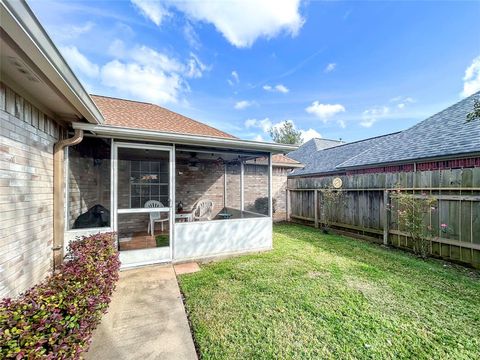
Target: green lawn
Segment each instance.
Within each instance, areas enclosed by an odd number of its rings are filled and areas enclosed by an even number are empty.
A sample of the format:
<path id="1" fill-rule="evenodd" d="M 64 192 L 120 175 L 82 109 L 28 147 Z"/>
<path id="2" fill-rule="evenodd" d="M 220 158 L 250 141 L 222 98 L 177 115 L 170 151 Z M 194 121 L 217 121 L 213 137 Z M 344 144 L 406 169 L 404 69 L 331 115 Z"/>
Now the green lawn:
<path id="1" fill-rule="evenodd" d="M 384 359 L 392 358 L 439 359 L 480 359 L 480 278 L 478 272 L 454 266 L 435 260 L 422 261 L 407 253 L 344 237 L 321 234 L 318 230 L 298 225 L 279 225 L 274 227 L 274 250 L 266 253 L 238 257 L 202 266 L 201 272 L 180 276 L 179 280 L 201 357 L 205 359 L 328 358 L 346 359 L 361 358 Z"/>

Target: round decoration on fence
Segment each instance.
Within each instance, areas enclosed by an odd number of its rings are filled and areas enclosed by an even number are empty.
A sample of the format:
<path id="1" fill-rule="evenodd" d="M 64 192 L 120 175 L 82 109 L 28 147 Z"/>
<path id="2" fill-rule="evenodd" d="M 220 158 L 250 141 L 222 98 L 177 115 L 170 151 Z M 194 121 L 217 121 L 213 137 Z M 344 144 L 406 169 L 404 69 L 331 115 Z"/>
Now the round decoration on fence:
<path id="1" fill-rule="evenodd" d="M 338 177 L 337 177 L 332 180 L 332 184 L 335 189 L 338 189 L 342 187 L 342 179 Z"/>

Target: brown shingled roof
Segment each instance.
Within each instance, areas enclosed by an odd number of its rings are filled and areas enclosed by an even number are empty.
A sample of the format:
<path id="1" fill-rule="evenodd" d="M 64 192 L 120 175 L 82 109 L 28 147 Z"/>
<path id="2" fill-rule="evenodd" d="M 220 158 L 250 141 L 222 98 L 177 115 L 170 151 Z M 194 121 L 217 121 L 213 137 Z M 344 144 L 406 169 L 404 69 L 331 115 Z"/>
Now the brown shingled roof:
<path id="1" fill-rule="evenodd" d="M 140 129 L 196 135 L 229 138 L 235 138 L 235 137 L 222 131 L 174 112 L 154 104 L 129 100 L 96 95 L 91 95 L 91 97 L 105 118 L 105 125 L 115 126 Z"/>
<path id="2" fill-rule="evenodd" d="M 272 163 L 279 164 L 299 164 L 301 163 L 297 161 L 288 157 L 288 156 L 281 154 L 276 154 L 272 156 Z"/>
<path id="3" fill-rule="evenodd" d="M 284 167 L 286 168 L 291 167 L 299 167 L 303 166 L 301 163 L 283 154 L 276 154 L 272 155 L 272 164 L 276 166 L 277 167 Z M 268 165 L 268 159 L 265 157 L 260 157 L 252 160 L 248 160 L 247 163 L 252 164 Z"/>

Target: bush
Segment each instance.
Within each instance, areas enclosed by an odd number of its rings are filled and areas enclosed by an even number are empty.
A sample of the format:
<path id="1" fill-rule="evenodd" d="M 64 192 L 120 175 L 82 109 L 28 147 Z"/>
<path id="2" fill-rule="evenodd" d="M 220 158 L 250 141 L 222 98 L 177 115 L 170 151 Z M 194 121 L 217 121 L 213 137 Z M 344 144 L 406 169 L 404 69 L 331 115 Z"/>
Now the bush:
<path id="1" fill-rule="evenodd" d="M 57 359 L 78 359 L 81 353 L 87 350 L 92 333 L 100 321 L 102 314 L 106 312 L 118 275 L 120 264 L 112 232 L 86 237 L 70 244 L 68 252 L 69 261 L 64 264 L 57 273 L 50 276 L 43 282 L 32 288 L 17 299 L 3 299 L 0 303 L 0 358 Z"/>
<path id="2" fill-rule="evenodd" d="M 268 215 L 268 206 L 269 204 L 268 197 L 260 197 L 262 198 L 257 198 L 254 203 L 254 207 L 257 213 Z M 274 214 L 276 211 L 276 200 L 274 197 L 272 200 L 272 213 Z"/>

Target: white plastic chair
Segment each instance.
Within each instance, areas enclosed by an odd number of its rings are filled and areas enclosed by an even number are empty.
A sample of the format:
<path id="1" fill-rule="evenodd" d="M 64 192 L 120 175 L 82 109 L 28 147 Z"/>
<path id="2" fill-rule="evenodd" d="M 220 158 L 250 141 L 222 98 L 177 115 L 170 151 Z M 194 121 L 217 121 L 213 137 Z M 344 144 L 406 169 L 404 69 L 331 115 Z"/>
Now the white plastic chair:
<path id="1" fill-rule="evenodd" d="M 168 213 L 165 213 L 167 217 L 162 217 L 162 212 L 150 212 L 149 215 L 150 217 L 147 232 L 151 234 L 151 236 L 154 236 L 154 231 L 155 223 L 160 222 L 161 224 L 161 230 L 163 233 L 164 227 L 163 223 L 169 220 L 169 218 Z M 147 208 L 163 208 L 164 206 L 162 203 L 156 200 L 150 200 L 145 203 L 144 207 Z"/>
<path id="2" fill-rule="evenodd" d="M 193 217 L 194 221 L 200 221 L 211 220 L 213 212 L 213 208 L 214 206 L 213 201 L 206 199 L 205 200 L 201 200 L 197 202 L 194 208 L 193 213 Z"/>

